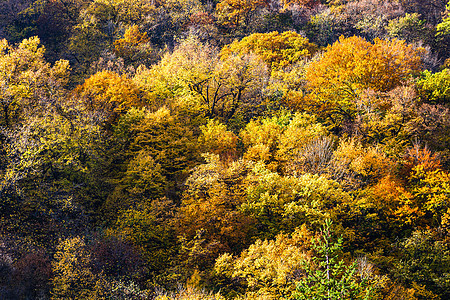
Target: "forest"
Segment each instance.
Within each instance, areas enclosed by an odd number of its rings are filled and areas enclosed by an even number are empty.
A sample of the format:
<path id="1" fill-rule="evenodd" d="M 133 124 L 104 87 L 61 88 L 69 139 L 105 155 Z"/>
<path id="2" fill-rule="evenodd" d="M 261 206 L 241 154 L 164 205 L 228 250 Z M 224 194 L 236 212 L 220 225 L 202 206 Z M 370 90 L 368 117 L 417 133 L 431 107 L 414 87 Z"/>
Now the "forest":
<path id="1" fill-rule="evenodd" d="M 0 299 L 226 300 L 333 299 L 450 300 L 450 2 L 446 0 L 0 0 Z"/>

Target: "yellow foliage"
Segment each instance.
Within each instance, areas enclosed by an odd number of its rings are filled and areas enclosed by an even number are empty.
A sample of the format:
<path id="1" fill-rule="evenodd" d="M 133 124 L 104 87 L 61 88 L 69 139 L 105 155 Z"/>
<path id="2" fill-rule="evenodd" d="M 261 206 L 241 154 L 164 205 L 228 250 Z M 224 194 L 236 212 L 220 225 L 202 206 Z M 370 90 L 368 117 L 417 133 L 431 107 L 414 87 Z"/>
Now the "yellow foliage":
<path id="1" fill-rule="evenodd" d="M 132 47 L 136 47 L 142 44 L 149 42 L 149 39 L 146 32 L 142 33 L 140 31 L 138 25 L 134 25 L 126 29 L 123 39 L 116 40 L 114 43 L 116 52 L 121 53 L 127 49 L 125 48 Z"/>
<path id="2" fill-rule="evenodd" d="M 83 237 L 76 237 L 59 242 L 52 264 L 52 269 L 54 276 L 52 281 L 53 285 L 51 300 L 68 299 L 72 300 L 81 299 L 105 299 L 103 288 L 104 284 L 104 279 L 93 274 L 90 268 L 91 259 L 85 244 Z"/>
<path id="3" fill-rule="evenodd" d="M 200 146 L 204 149 L 203 151 L 220 155 L 222 159 L 229 158 L 233 158 L 236 154 L 237 138 L 235 134 L 227 130 L 226 125 L 222 124 L 218 120 L 210 119 L 206 125 L 200 127 L 202 134 L 198 139 Z"/>
<path id="4" fill-rule="evenodd" d="M 267 118 L 260 120 L 252 120 L 247 125 L 240 133 L 241 138 L 246 150 L 244 154 L 244 158 L 255 161 L 262 161 L 270 164 L 272 170 L 280 169 L 284 170 L 288 164 L 298 160 L 301 152 L 307 145 L 317 138 L 325 136 L 329 134 L 325 127 L 316 121 L 315 117 L 305 114 L 298 113 L 294 115 L 287 115 L 279 117 Z"/>
<path id="5" fill-rule="evenodd" d="M 365 182 L 372 182 L 390 174 L 393 164 L 390 160 L 381 150 L 376 147 L 368 146 L 370 147 L 365 147 L 358 141 L 353 138 L 348 140 L 343 139 L 336 150 L 333 154 L 333 166 L 335 174 L 341 172 L 348 173 L 349 179 L 354 176 L 359 176 Z"/>
<path id="6" fill-rule="evenodd" d="M 285 8 L 296 6 L 303 7 L 312 8 L 320 3 L 320 1 L 316 0 L 283 0 L 280 2 L 282 2 Z"/>
<path id="7" fill-rule="evenodd" d="M 302 267 L 302 262 L 310 256 L 309 250 L 313 233 L 307 230 L 305 225 L 295 229 L 294 233 L 290 236 L 282 234 L 277 235 L 275 240 L 265 241 L 258 240 L 246 250 L 241 253 L 239 257 L 233 258 L 230 254 L 226 253 L 221 256 L 216 260 L 215 269 L 216 272 L 234 279 L 240 279 L 244 280 L 248 293 L 244 299 L 278 299 L 282 297 L 290 296 L 295 288 L 294 282 L 299 279 L 299 271 Z"/>
<path id="8" fill-rule="evenodd" d="M 376 283 L 378 287 L 374 299 L 395 300 L 419 300 L 415 296 L 415 292 L 414 288 L 406 288 L 399 284 L 394 282 L 387 276 L 376 277 Z"/>
<path id="9" fill-rule="evenodd" d="M 426 171 L 421 164 L 413 168 L 413 172 L 411 179 L 418 182 L 414 187 L 411 192 L 414 198 L 416 205 L 424 211 L 430 212 L 433 216 L 433 220 L 428 220 L 434 223 L 433 225 L 442 225 L 445 220 L 441 220 L 443 215 L 445 217 L 450 205 L 450 175 L 445 171 L 440 170 Z"/>
<path id="10" fill-rule="evenodd" d="M 299 159 L 300 154 L 305 147 L 317 138 L 329 135 L 328 130 L 323 125 L 318 122 L 315 117 L 304 113 L 303 114 L 297 113 L 293 117 L 288 126 L 284 130 L 279 139 L 279 145 L 276 153 L 276 157 L 279 162 L 285 165 L 291 162 Z"/>
<path id="11" fill-rule="evenodd" d="M 256 33 L 248 36 L 239 41 L 235 41 L 229 45 L 226 45 L 221 51 L 220 55 L 222 59 L 226 58 L 233 54 L 237 54 L 241 55 L 246 54 L 253 53 L 263 60 L 267 65 L 273 69 L 279 69 L 298 62 L 313 55 L 317 51 L 317 47 L 315 44 L 309 43 L 308 39 L 292 31 L 288 31 L 281 33 L 276 31 L 268 33 Z"/>
<path id="12" fill-rule="evenodd" d="M 257 9 L 265 7 L 269 5 L 267 0 L 221 0 L 217 5 L 216 10 L 219 15 L 222 16 L 222 23 L 226 25 L 235 26 L 245 25 L 248 21 L 249 14 Z"/>
<path id="13" fill-rule="evenodd" d="M 251 228 L 252 220 L 237 209 L 245 200 L 244 176 L 250 170 L 250 163 L 241 160 L 229 163 L 222 162 L 217 154 L 204 154 L 203 156 L 207 161 L 207 163 L 199 166 L 194 169 L 192 175 L 186 180 L 186 188 L 183 194 L 181 207 L 179 209 L 177 230 L 180 235 L 184 235 L 190 240 L 200 232 L 202 233 L 202 239 L 208 243 L 214 242 L 216 246 L 210 252 L 207 256 L 213 256 L 218 254 L 220 250 L 233 248 L 246 243 L 248 233 Z"/>
<path id="14" fill-rule="evenodd" d="M 190 36 L 176 47 L 172 53 L 166 53 L 159 63 L 148 70 L 140 68 L 135 80 L 144 90 L 148 91 L 147 97 L 153 102 L 157 103 L 170 101 L 177 106 L 193 108 L 196 112 L 204 112 L 209 118 L 218 117 L 224 121 L 229 120 L 236 113 L 242 109 L 254 109 L 260 98 L 259 92 L 264 85 L 268 76 L 267 69 L 263 62 L 254 55 L 233 55 L 223 60 L 219 60 L 216 49 L 208 44 L 202 44 L 197 38 Z"/>
<path id="15" fill-rule="evenodd" d="M 64 60 L 57 61 L 52 68 L 44 59 L 45 48 L 40 45 L 40 41 L 38 37 L 32 37 L 28 39 L 24 39 L 16 48 L 10 45 L 6 39 L 0 40 L 0 98 L 2 102 L 0 117 L 0 125 L 9 127 L 10 125 L 26 119 L 26 113 L 36 115 L 37 109 L 42 108 L 40 101 L 43 98 L 54 100 L 58 96 L 68 79 L 70 69 L 68 61 Z"/>
<path id="16" fill-rule="evenodd" d="M 261 122 L 253 120 L 250 121 L 246 127 L 240 134 L 245 145 L 257 144 L 264 143 L 270 146 L 270 148 L 273 148 L 273 145 L 277 142 L 279 134 L 281 133 L 281 128 L 274 122 L 270 122 L 271 120 L 266 119 Z"/>
<path id="17" fill-rule="evenodd" d="M 146 32 L 142 33 L 137 25 L 134 25 L 127 28 L 123 38 L 119 39 L 114 42 L 114 47 L 115 53 L 119 56 L 124 58 L 126 63 L 134 62 L 137 61 L 142 63 L 143 60 L 148 60 L 156 55 L 152 55 L 153 50 L 151 46 L 149 37 L 148 37 Z"/>
<path id="18" fill-rule="evenodd" d="M 412 284 L 414 292 L 414 296 L 419 296 L 420 298 L 418 299 L 437 300 L 441 300 L 441 298 L 437 295 L 430 291 L 428 291 L 424 285 L 419 285 L 418 283 L 414 282 Z"/>
<path id="19" fill-rule="evenodd" d="M 159 295 L 154 299 L 157 300 L 225 300 L 225 298 L 218 293 L 214 294 L 212 293 L 208 293 L 191 286 L 186 286 L 188 287 L 184 288 L 180 291 L 175 294 L 169 294 Z"/>

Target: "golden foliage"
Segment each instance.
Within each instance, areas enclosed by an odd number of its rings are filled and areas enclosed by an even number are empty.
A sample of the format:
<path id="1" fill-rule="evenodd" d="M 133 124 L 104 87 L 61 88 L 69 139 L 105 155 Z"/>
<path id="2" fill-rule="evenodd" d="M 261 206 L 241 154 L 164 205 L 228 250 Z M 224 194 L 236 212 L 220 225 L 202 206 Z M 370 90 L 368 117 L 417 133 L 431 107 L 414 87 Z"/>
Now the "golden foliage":
<path id="1" fill-rule="evenodd" d="M 76 237 L 61 241 L 57 247 L 54 259 L 52 263 L 52 269 L 54 276 L 52 281 L 53 285 L 52 294 L 52 300 L 67 299 L 73 300 L 78 299 L 104 299 L 102 288 L 104 282 L 102 278 L 95 275 L 90 268 L 91 259 L 83 237 Z"/>
<path id="2" fill-rule="evenodd" d="M 314 44 L 309 42 L 308 39 L 292 31 L 287 31 L 280 33 L 275 31 L 268 33 L 256 33 L 248 36 L 239 41 L 235 41 L 222 49 L 220 54 L 222 59 L 226 58 L 233 54 L 240 54 L 238 55 L 253 53 L 262 59 L 267 65 L 273 69 L 279 69 L 298 62 L 313 55 L 317 50 L 317 46 Z"/>
<path id="3" fill-rule="evenodd" d="M 236 26 L 245 25 L 248 21 L 249 14 L 257 9 L 265 7 L 269 5 L 269 1 L 265 0 L 221 0 L 217 5 L 216 10 L 219 15 L 223 16 L 223 24 L 232 26 Z"/>
<path id="4" fill-rule="evenodd" d="M 224 300 L 226 299 L 219 294 L 221 293 L 212 294 L 214 293 L 208 293 L 204 291 L 198 289 L 192 286 L 186 286 L 188 287 L 182 289 L 178 292 L 175 294 L 165 294 L 159 295 L 154 299 L 157 300 Z"/>
<path id="5" fill-rule="evenodd" d="M 347 38 L 342 37 L 332 45 L 328 46 L 322 56 L 310 63 L 306 68 L 305 77 L 311 94 L 305 98 L 305 109 L 318 111 L 320 115 L 331 118 L 333 123 L 339 122 L 337 118 L 352 119 L 355 112 L 355 105 L 359 95 L 366 89 L 371 89 L 377 92 L 388 92 L 396 87 L 406 83 L 410 76 L 418 73 L 422 67 L 421 54 L 424 48 L 416 48 L 399 40 L 388 41 L 379 39 L 375 39 L 373 44 L 360 37 L 354 36 Z"/>
<path id="6" fill-rule="evenodd" d="M 198 140 L 200 146 L 204 149 L 203 151 L 220 155 L 222 159 L 230 159 L 236 156 L 237 152 L 236 148 L 237 144 L 237 138 L 235 134 L 227 130 L 226 126 L 218 121 L 211 118 L 206 125 L 200 127 L 202 133 Z"/>
<path id="7" fill-rule="evenodd" d="M 247 293 L 244 299 L 275 299 L 282 297 L 290 296 L 295 289 L 295 281 L 301 276 L 302 262 L 310 256 L 309 250 L 313 233 L 306 229 L 305 225 L 295 229 L 292 235 L 281 234 L 277 235 L 275 240 L 265 241 L 258 240 L 246 250 L 243 251 L 238 257 L 234 258 L 228 253 L 221 255 L 216 261 L 214 269 L 216 273 L 224 275 L 235 280 L 239 279 L 244 280 Z"/>
<path id="8" fill-rule="evenodd" d="M 84 83 L 77 87 L 75 91 L 79 94 L 83 102 L 86 106 L 90 110 L 106 114 L 109 123 L 114 123 L 120 115 L 124 114 L 132 107 L 138 107 L 142 105 L 138 89 L 131 80 L 114 72 L 108 71 L 101 71 L 86 79 Z"/>

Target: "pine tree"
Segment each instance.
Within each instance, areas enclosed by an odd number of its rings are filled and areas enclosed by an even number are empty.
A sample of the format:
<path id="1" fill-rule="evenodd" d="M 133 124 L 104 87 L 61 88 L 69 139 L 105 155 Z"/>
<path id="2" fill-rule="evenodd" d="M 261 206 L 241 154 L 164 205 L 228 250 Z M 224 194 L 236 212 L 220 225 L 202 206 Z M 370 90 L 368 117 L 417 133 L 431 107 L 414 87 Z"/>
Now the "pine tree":
<path id="1" fill-rule="evenodd" d="M 312 257 L 311 261 L 304 260 L 303 263 L 304 270 L 306 274 L 303 279 L 297 283 L 297 290 L 294 294 L 295 299 L 309 300 L 316 299 L 325 299 L 329 300 L 336 299 L 363 299 L 365 300 L 372 299 L 371 295 L 372 289 L 367 278 L 357 276 L 357 264 L 355 261 L 352 265 L 347 266 L 342 259 L 339 259 L 339 254 L 342 250 L 342 236 L 335 242 L 332 241 L 331 220 L 327 219 L 321 231 L 321 237 L 313 241 L 312 248 L 318 255 Z"/>

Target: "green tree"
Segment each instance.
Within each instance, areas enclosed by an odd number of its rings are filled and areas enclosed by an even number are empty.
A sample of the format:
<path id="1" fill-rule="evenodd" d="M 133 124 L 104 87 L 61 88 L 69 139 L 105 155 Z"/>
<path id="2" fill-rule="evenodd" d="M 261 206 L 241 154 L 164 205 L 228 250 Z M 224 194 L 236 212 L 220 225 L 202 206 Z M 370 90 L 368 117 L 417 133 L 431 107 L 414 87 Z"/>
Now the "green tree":
<path id="1" fill-rule="evenodd" d="M 168 283 L 160 281 L 161 277 L 165 270 L 177 263 L 176 256 L 178 248 L 176 242 L 174 223 L 175 208 L 173 202 L 164 197 L 156 200 L 150 200 L 137 204 L 130 208 L 122 210 L 113 224 L 107 231 L 107 235 L 120 237 L 123 240 L 132 244 L 138 249 L 146 261 L 146 269 L 154 281 L 166 286 Z M 131 270 L 124 270 L 125 273 Z"/>
<path id="2" fill-rule="evenodd" d="M 420 19 L 420 15 L 416 13 L 410 14 L 407 13 L 405 16 L 389 21 L 387 28 L 389 35 L 395 38 L 402 39 L 410 43 L 420 41 L 425 42 L 429 41 L 432 36 L 431 31 L 425 27 L 425 21 Z"/>
<path id="3" fill-rule="evenodd" d="M 346 266 L 344 260 L 339 258 L 340 253 L 342 250 L 342 238 L 338 238 L 336 242 L 333 242 L 333 237 L 331 229 L 332 221 L 327 219 L 321 231 L 321 235 L 317 240 L 313 240 L 312 249 L 316 252 L 316 256 L 313 256 L 310 261 L 303 260 L 303 264 L 305 275 L 297 284 L 297 290 L 294 294 L 294 298 L 307 300 L 314 299 L 325 299 L 329 300 L 334 299 L 373 299 L 372 294 L 373 287 L 370 284 L 369 279 L 362 274 L 358 277 L 357 270 L 357 264 L 355 261 L 351 266 Z"/>
<path id="4" fill-rule="evenodd" d="M 418 290 L 416 293 L 421 296 L 419 299 L 447 299 L 450 295 L 449 283 L 450 271 L 450 250 L 447 242 L 439 237 L 439 233 L 432 230 L 415 230 L 411 236 L 403 240 L 399 245 L 400 254 L 396 261 L 395 266 L 391 271 L 394 278 L 407 285 L 411 285 Z M 422 294 L 419 290 L 423 290 Z"/>
<path id="5" fill-rule="evenodd" d="M 247 194 L 246 201 L 241 206 L 241 210 L 246 214 L 257 220 L 259 225 L 258 230 L 254 234 L 261 238 L 274 238 L 280 231 L 291 232 L 294 228 L 303 224 L 310 224 L 315 227 L 329 217 L 334 218 L 339 210 L 352 202 L 352 198 L 348 193 L 344 192 L 338 183 L 323 176 L 315 175 L 308 173 L 297 177 L 293 176 L 282 176 L 277 173 L 269 171 L 263 164 L 257 163 L 247 178 Z"/>
<path id="6" fill-rule="evenodd" d="M 80 12 L 77 23 L 73 28 L 71 37 L 68 40 L 68 47 L 70 52 L 77 62 L 82 77 L 90 65 L 99 58 L 101 52 L 107 50 L 114 51 L 114 42 L 122 37 L 124 32 L 128 26 L 141 23 L 152 9 L 151 3 L 146 1 L 112 0 L 95 0 L 88 3 Z"/>
<path id="7" fill-rule="evenodd" d="M 424 71 L 421 78 L 417 81 L 418 90 L 419 94 L 423 100 L 429 103 L 436 104 L 443 104 L 447 103 L 450 99 L 450 69 L 446 68 L 441 71 L 433 74 L 429 71 Z"/>

